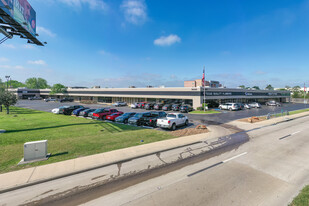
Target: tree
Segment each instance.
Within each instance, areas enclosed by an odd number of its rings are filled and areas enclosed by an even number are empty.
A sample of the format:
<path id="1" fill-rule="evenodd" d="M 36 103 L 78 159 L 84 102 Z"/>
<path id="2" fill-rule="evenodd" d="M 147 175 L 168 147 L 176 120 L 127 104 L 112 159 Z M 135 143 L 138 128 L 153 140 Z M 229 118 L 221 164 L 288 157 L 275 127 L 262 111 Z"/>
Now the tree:
<path id="1" fill-rule="evenodd" d="M 291 87 L 287 85 L 284 87 L 288 90 L 292 88 Z"/>
<path id="2" fill-rule="evenodd" d="M 251 88 L 258 90 L 260 90 L 259 86 L 254 86 Z"/>
<path id="3" fill-rule="evenodd" d="M 239 88 L 243 89 L 247 88 L 243 85 L 240 85 Z"/>
<path id="4" fill-rule="evenodd" d="M 38 78 L 32 77 L 33 78 L 28 78 L 25 83 L 27 88 L 32 89 L 44 89 L 49 88 L 49 85 L 48 85 L 46 80 L 42 78 Z"/>
<path id="5" fill-rule="evenodd" d="M 9 107 L 16 104 L 17 102 L 17 98 L 15 94 L 11 92 L 7 91 L 5 91 L 0 93 L 0 102 L 1 106 L 3 104 L 7 111 L 7 114 L 9 114 Z"/>
<path id="6" fill-rule="evenodd" d="M 265 89 L 268 90 L 274 90 L 274 89 L 270 84 L 268 85 L 267 85 Z"/>
<path id="7" fill-rule="evenodd" d="M 8 83 L 11 88 L 25 87 L 27 86 L 23 83 L 16 80 L 10 80 Z"/>
<path id="8" fill-rule="evenodd" d="M 58 93 L 66 93 L 67 91 L 66 92 L 66 87 L 64 85 L 60 84 L 54 84 L 51 89 L 50 95 L 51 94 L 52 95 Z"/>

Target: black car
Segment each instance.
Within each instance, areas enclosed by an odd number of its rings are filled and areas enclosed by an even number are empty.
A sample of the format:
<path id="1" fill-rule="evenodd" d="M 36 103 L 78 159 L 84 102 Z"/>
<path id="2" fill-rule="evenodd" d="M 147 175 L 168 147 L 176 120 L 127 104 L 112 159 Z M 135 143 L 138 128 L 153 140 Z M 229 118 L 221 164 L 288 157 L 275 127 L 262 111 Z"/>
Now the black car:
<path id="1" fill-rule="evenodd" d="M 70 115 L 71 115 L 73 111 L 80 108 L 85 108 L 81 105 L 73 105 L 75 106 L 71 106 L 63 108 L 62 107 L 59 111 L 59 114 Z"/>
<path id="2" fill-rule="evenodd" d="M 154 109 L 157 110 L 161 110 L 163 106 L 163 104 L 159 103 L 158 103 L 154 105 Z"/>
<path id="3" fill-rule="evenodd" d="M 180 107 L 180 112 L 185 113 L 193 111 L 193 108 L 189 105 L 184 105 Z"/>
<path id="4" fill-rule="evenodd" d="M 126 113 L 120 116 L 115 118 L 115 122 L 122 123 L 128 124 L 126 123 L 128 123 L 128 119 L 132 117 L 137 113 L 133 112 L 129 112 L 131 113 Z"/>
<path id="5" fill-rule="evenodd" d="M 172 106 L 172 110 L 175 111 L 179 111 L 181 106 L 181 104 L 173 104 Z"/>
<path id="6" fill-rule="evenodd" d="M 88 114 L 95 111 L 97 109 L 88 109 L 81 111 L 79 114 L 79 116 L 88 117 Z"/>
<path id="7" fill-rule="evenodd" d="M 64 99 L 60 99 L 59 102 L 73 102 L 73 99 L 69 98 L 62 98 Z"/>
<path id="8" fill-rule="evenodd" d="M 168 111 L 172 109 L 172 105 L 171 104 L 167 104 L 163 106 L 162 109 L 164 111 Z"/>
<path id="9" fill-rule="evenodd" d="M 156 112 L 151 112 L 151 116 L 149 117 L 145 117 L 143 120 L 142 124 L 146 126 L 157 127 L 157 119 L 166 117 L 168 115 L 164 112 L 160 112 L 154 111 Z"/>
<path id="10" fill-rule="evenodd" d="M 143 107 L 147 110 L 151 110 L 154 109 L 154 105 L 156 104 L 152 103 L 148 103 Z"/>
<path id="11" fill-rule="evenodd" d="M 138 113 L 133 116 L 134 117 L 129 118 L 128 123 L 132 125 L 136 125 L 139 126 L 143 124 L 145 118 L 150 117 L 151 117 L 151 113 L 149 112 L 145 112 L 143 113 Z"/>

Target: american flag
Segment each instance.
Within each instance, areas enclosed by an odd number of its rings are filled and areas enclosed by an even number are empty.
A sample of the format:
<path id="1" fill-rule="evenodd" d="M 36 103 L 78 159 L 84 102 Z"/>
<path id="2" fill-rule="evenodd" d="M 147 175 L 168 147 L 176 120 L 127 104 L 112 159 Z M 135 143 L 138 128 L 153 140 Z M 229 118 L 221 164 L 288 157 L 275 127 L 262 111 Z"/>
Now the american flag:
<path id="1" fill-rule="evenodd" d="M 204 66 L 203 72 L 202 83 L 203 87 L 205 87 L 205 68 Z"/>

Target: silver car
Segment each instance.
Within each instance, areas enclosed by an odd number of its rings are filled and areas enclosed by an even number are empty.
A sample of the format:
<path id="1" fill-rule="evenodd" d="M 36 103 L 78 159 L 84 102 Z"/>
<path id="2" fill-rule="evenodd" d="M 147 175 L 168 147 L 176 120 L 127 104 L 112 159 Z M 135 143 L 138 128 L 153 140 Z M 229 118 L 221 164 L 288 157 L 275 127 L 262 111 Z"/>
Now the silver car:
<path id="1" fill-rule="evenodd" d="M 254 103 L 250 103 L 249 106 L 251 106 L 253 108 L 261 108 L 261 104 L 256 102 L 252 102 Z"/>

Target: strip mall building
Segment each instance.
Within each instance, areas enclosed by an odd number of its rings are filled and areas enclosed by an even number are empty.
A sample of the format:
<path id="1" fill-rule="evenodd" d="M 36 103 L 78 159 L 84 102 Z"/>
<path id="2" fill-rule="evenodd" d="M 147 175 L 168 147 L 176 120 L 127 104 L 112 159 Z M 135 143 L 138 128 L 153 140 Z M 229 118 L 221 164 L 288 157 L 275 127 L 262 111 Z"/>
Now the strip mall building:
<path id="1" fill-rule="evenodd" d="M 69 88 L 65 94 L 57 94 L 52 96 L 59 98 L 66 97 L 70 97 L 77 101 L 89 100 L 100 103 L 113 103 L 117 101 L 124 101 L 128 103 L 147 101 L 145 102 L 156 102 L 169 103 L 178 102 L 192 105 L 195 108 L 199 107 L 203 103 L 204 93 L 204 89 L 201 87 L 178 87 L 176 88 L 98 88 L 94 89 L 84 88 L 80 89 L 76 88 Z M 205 102 L 215 102 L 219 103 L 234 102 L 240 102 L 244 103 L 253 102 L 258 102 L 263 103 L 270 100 L 275 100 L 281 102 L 290 102 L 290 91 L 266 90 L 251 90 L 231 88 L 212 88 L 210 87 L 205 89 Z M 18 89 L 11 89 L 18 97 L 20 99 L 26 99 L 33 96 L 39 96 L 43 98 L 46 98 L 50 96 L 50 89 L 34 89 L 20 88 Z"/>

